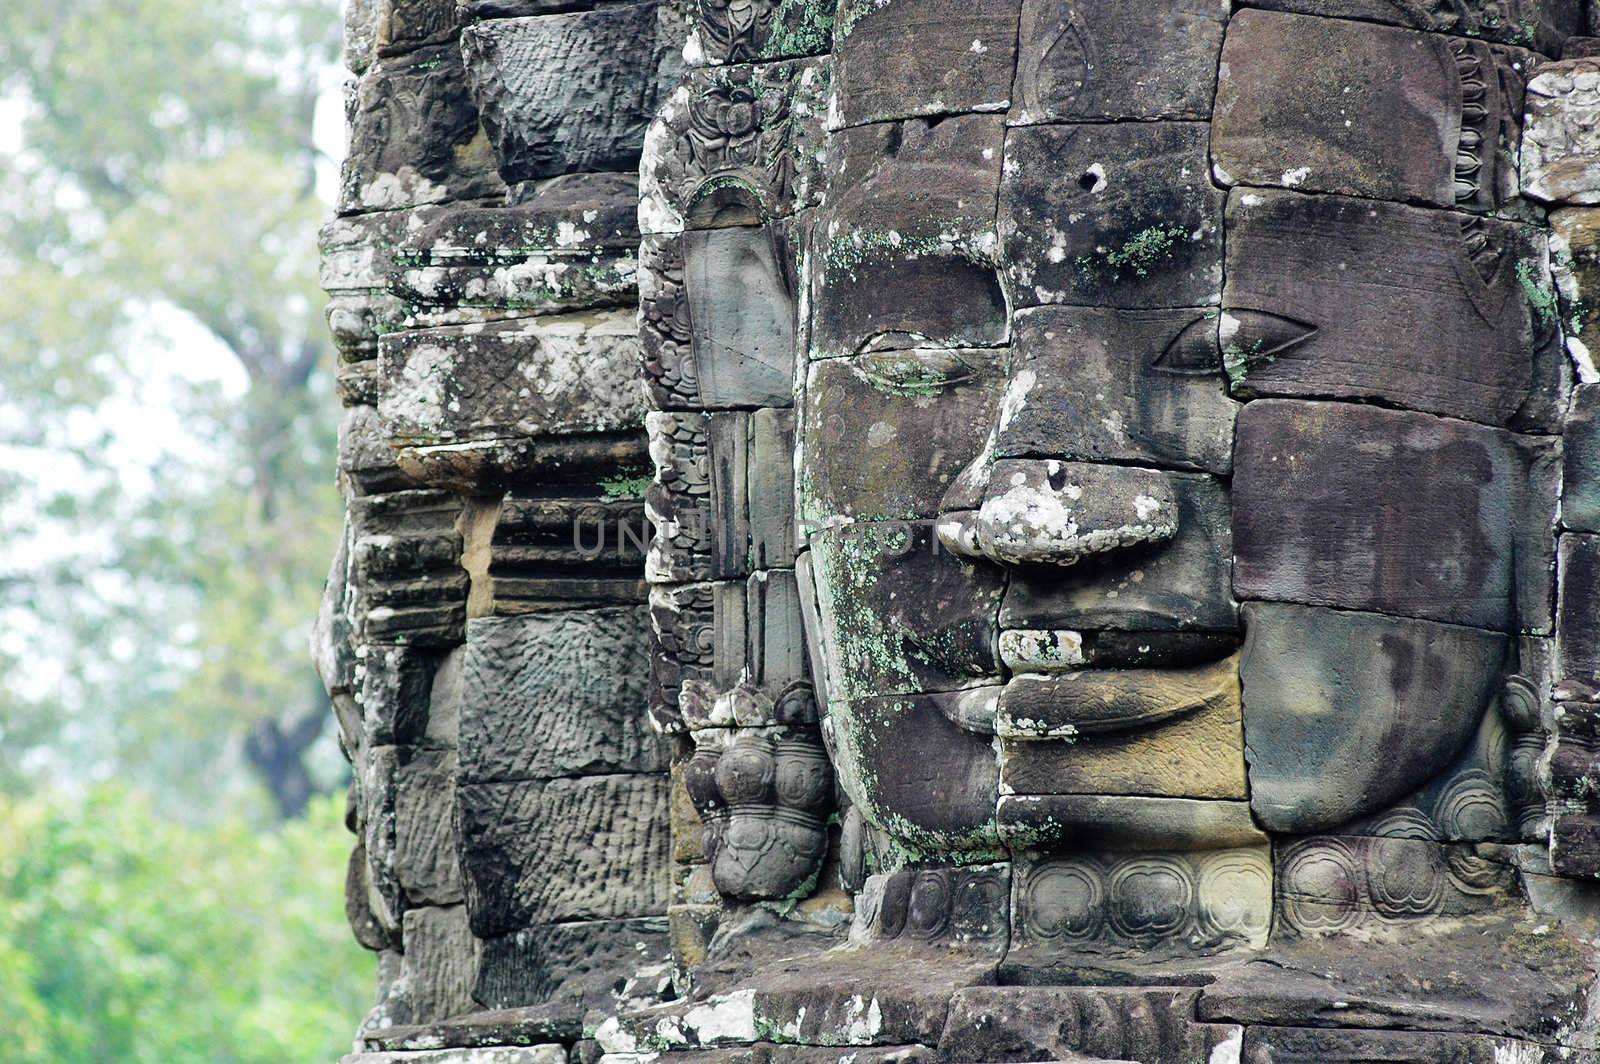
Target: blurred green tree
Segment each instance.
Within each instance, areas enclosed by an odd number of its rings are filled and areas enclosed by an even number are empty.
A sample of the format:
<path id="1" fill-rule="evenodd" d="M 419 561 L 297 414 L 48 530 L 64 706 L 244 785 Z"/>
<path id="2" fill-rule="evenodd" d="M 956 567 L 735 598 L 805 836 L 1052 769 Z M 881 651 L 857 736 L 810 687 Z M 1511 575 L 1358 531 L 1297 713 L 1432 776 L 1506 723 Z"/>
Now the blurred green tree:
<path id="1" fill-rule="evenodd" d="M 232 817 L 201 828 L 175 824 L 122 786 L 104 786 L 76 798 L 57 793 L 15 800 L 0 796 L 0 1003 L 0 1056 L 12 1064 L 324 1064 L 348 1050 L 351 1018 L 362 1013 L 375 962 L 352 942 L 338 903 L 346 838 L 340 826 L 342 802 L 330 796 L 311 800 L 303 818 L 265 834 Z"/>
<path id="2" fill-rule="evenodd" d="M 0 699 L 0 790 L 62 779 L 82 785 L 114 774 L 153 793 L 166 809 L 203 817 L 238 800 L 289 818 L 339 779 L 336 757 L 319 774 L 310 755 L 320 736 L 326 753 L 329 714 L 304 643 L 341 513 L 332 479 L 335 412 L 316 274 L 315 230 L 329 208 L 316 191 L 330 164 L 312 140 L 316 104 L 337 77 L 338 0 L 57 0 L 7 5 L 0 15 L 0 116 L 11 115 L 14 144 L 0 143 L 0 532 L 9 546 L 0 556 L 0 665 L 11 679 Z M 240 787 L 242 763 L 266 790 Z"/>

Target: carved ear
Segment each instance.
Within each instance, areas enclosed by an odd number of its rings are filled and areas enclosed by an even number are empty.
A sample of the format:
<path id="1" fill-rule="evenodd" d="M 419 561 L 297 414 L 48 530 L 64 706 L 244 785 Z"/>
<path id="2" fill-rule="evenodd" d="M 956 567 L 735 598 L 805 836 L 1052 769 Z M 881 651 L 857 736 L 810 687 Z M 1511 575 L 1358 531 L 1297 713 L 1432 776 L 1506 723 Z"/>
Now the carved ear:
<path id="1" fill-rule="evenodd" d="M 1520 675 L 1513 675 L 1506 678 L 1501 701 L 1501 710 L 1507 725 L 1514 732 L 1520 733 L 1536 730 L 1540 724 L 1541 697 L 1536 685 L 1530 678 Z"/>

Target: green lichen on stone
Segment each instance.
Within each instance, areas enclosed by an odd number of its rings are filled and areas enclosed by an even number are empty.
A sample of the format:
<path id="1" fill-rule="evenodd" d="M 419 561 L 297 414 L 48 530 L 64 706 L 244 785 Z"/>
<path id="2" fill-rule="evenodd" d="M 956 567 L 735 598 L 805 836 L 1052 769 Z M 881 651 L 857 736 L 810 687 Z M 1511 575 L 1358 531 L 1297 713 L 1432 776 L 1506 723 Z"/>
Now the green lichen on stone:
<path id="1" fill-rule="evenodd" d="M 636 476 L 618 475 L 601 480 L 600 485 L 604 498 L 611 500 L 638 499 L 643 498 L 653 481 L 653 477 L 648 475 Z"/>
<path id="2" fill-rule="evenodd" d="M 1222 353 L 1222 360 L 1224 371 L 1230 383 L 1230 389 L 1237 391 L 1244 383 L 1252 359 L 1259 359 L 1264 342 L 1259 339 L 1247 347 L 1231 342 Z M 1268 359 L 1261 361 L 1272 361 Z"/>
<path id="3" fill-rule="evenodd" d="M 773 29 L 762 51 L 762 58 L 819 54 L 828 50 L 831 44 L 837 6 L 829 0 L 781 0 L 773 15 Z"/>
<path id="4" fill-rule="evenodd" d="M 882 394 L 901 397 L 933 397 L 938 395 L 952 382 L 949 374 L 910 353 L 886 352 L 871 356 L 870 370 L 864 374 L 869 386 Z"/>
<path id="5" fill-rule="evenodd" d="M 1540 283 L 1537 266 L 1527 261 L 1522 261 L 1517 264 L 1516 273 L 1519 285 L 1538 323 L 1543 324 L 1556 319 L 1558 298 L 1554 290 Z"/>
<path id="6" fill-rule="evenodd" d="M 1172 257 L 1188 230 L 1176 224 L 1158 224 L 1143 229 L 1116 248 L 1097 248 L 1092 255 L 1078 257 L 1075 262 L 1081 272 L 1092 274 L 1108 271 L 1114 281 L 1120 278 L 1125 270 L 1141 278 L 1148 277 L 1155 268 Z"/>
<path id="7" fill-rule="evenodd" d="M 944 244 L 936 238 L 913 236 L 908 237 L 896 232 L 858 231 L 847 237 L 835 240 L 829 245 L 825 258 L 826 267 L 831 272 L 851 272 L 864 263 L 895 253 L 902 253 L 907 259 L 937 252 Z"/>
<path id="8" fill-rule="evenodd" d="M 835 41 L 836 45 L 849 35 L 860 21 L 868 15 L 887 6 L 892 0 L 848 0 L 839 18 L 835 32 Z"/>

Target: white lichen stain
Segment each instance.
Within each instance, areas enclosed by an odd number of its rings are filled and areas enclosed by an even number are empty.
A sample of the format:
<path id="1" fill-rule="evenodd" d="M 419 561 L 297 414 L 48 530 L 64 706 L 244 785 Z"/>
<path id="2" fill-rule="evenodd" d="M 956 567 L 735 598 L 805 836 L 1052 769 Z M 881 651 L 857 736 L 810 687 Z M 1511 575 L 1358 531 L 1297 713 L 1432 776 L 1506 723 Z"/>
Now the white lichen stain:
<path id="1" fill-rule="evenodd" d="M 745 989 L 712 999 L 691 1009 L 683 1017 L 684 1025 L 700 1045 L 752 1042 L 759 1040 L 754 1009 L 754 989 Z"/>
<path id="2" fill-rule="evenodd" d="M 1236 1028 L 1224 1041 L 1213 1048 L 1206 1064 L 1240 1064 L 1242 1058 L 1243 1036 L 1243 1028 Z"/>

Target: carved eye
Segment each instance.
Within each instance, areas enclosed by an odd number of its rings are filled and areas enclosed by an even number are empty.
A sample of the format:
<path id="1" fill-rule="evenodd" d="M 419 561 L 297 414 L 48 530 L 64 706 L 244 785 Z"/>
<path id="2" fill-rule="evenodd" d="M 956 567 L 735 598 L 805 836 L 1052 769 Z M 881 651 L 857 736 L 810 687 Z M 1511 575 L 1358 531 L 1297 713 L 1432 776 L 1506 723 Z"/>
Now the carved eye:
<path id="1" fill-rule="evenodd" d="M 950 386 L 971 380 L 974 369 L 954 351 L 888 351 L 872 353 L 862 356 L 859 363 L 860 372 L 874 388 L 894 394 L 912 396 L 933 396 Z"/>
<path id="2" fill-rule="evenodd" d="M 1152 367 L 1162 372 L 1179 375 L 1194 376 L 1217 375 L 1222 367 L 1218 346 L 1216 317 L 1203 316 L 1185 326 L 1151 362 Z"/>
<path id="3" fill-rule="evenodd" d="M 1276 314 L 1252 310 L 1235 309 L 1224 312 L 1221 331 L 1225 362 L 1236 363 L 1247 368 L 1270 362 L 1310 339 L 1319 329 L 1314 325 Z"/>

